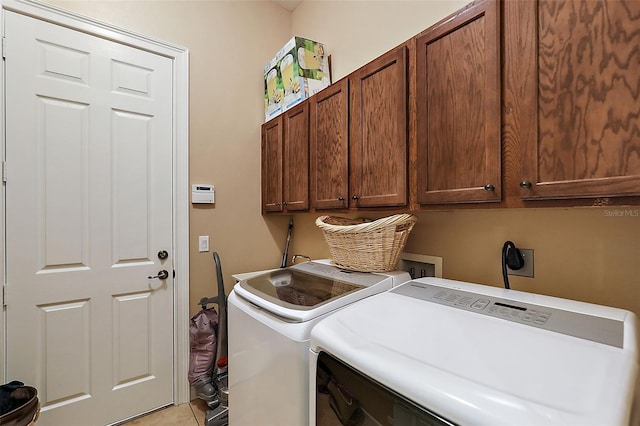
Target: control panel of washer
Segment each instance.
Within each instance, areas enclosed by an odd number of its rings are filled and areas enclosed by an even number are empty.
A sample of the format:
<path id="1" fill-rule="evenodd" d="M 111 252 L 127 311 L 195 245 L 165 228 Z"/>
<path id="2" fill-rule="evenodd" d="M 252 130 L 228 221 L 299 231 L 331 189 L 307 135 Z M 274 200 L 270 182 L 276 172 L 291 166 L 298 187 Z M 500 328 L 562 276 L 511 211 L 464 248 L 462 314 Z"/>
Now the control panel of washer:
<path id="1" fill-rule="evenodd" d="M 391 292 L 447 306 L 543 329 L 577 337 L 622 348 L 624 325 L 622 321 L 545 306 L 491 296 L 484 294 L 438 286 L 415 281 L 411 281 L 392 290 Z"/>
<path id="2" fill-rule="evenodd" d="M 519 320 L 522 322 L 531 322 L 538 325 L 544 325 L 551 316 L 552 312 L 543 308 L 534 309 L 530 309 L 519 304 L 512 304 L 494 300 L 478 295 L 474 297 L 467 295 L 463 295 L 456 291 L 447 290 L 438 291 L 433 297 L 434 300 L 442 302 L 442 304 L 452 305 L 456 307 L 462 307 L 485 312 L 490 315 L 503 317 L 512 320 Z"/>

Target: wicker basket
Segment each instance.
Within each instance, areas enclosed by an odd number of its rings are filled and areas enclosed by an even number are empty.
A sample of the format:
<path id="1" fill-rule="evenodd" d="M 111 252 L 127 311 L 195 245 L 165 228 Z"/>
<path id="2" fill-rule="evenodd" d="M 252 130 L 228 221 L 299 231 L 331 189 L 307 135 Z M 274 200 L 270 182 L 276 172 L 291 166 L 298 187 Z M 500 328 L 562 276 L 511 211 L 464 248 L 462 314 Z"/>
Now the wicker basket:
<path id="1" fill-rule="evenodd" d="M 340 267 L 350 270 L 368 272 L 382 272 L 394 270 L 398 262 L 408 236 L 417 220 L 417 216 L 410 214 L 397 214 L 370 222 L 365 222 L 361 220 L 328 216 L 321 216 L 316 219 L 316 225 L 322 230 L 334 262 Z"/>

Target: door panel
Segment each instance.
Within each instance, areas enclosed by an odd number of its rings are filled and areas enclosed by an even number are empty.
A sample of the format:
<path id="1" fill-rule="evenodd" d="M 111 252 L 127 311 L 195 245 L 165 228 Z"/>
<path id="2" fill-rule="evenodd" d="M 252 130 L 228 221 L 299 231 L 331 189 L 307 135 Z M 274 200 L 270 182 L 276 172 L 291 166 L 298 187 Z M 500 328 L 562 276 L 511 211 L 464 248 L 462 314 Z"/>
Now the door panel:
<path id="1" fill-rule="evenodd" d="M 147 144 L 149 140 L 148 128 L 150 117 L 135 113 L 120 111 L 114 111 L 112 117 L 114 136 L 111 142 L 114 149 L 113 177 L 114 227 L 114 264 L 123 265 L 129 262 L 141 261 L 145 262 L 150 260 L 151 256 L 148 245 L 148 240 L 150 236 L 146 227 L 136 226 L 150 221 L 148 200 L 144 197 L 140 197 L 140 188 L 148 188 L 150 183 L 148 178 L 150 163 L 148 156 L 149 148 Z"/>
<path id="2" fill-rule="evenodd" d="M 403 45 L 390 51 L 353 73 L 349 78 L 349 107 L 350 111 L 349 148 L 349 182 L 352 207 L 362 207 L 405 206 L 408 201 L 408 176 L 407 172 L 408 152 L 407 136 L 408 116 L 407 48 Z"/>
<path id="3" fill-rule="evenodd" d="M 285 207 L 287 211 L 304 211 L 309 209 L 309 102 L 304 102 L 283 113 L 284 144 L 284 156 L 283 160 L 284 172 L 284 195 Z"/>
<path id="4" fill-rule="evenodd" d="M 261 151 L 262 155 L 262 212 L 283 212 L 283 175 L 282 171 L 283 161 L 283 131 L 282 116 L 279 116 L 262 125 L 262 147 Z"/>
<path id="5" fill-rule="evenodd" d="M 640 62 L 638 58 L 640 15 L 640 3 L 636 1 L 596 1 L 525 2 L 517 8 L 524 21 L 538 24 L 524 27 L 517 60 L 523 64 L 521 69 L 528 78 L 520 96 L 527 116 L 519 131 L 528 137 L 522 139 L 524 152 L 521 181 L 521 196 L 524 200 L 611 197 L 640 195 L 640 135 Z"/>
<path id="6" fill-rule="evenodd" d="M 419 204 L 439 204 L 497 202 L 502 199 L 501 173 L 500 35 L 500 2 L 484 1 L 469 7 L 452 19 L 444 21 L 421 34 L 416 40 L 417 149 L 417 200 Z"/>
<path id="7" fill-rule="evenodd" d="M 6 187 L 7 289 L 7 378 L 20 380 L 37 387 L 43 411 L 38 425 L 110 424 L 173 402 L 173 280 L 149 279 L 162 269 L 173 271 L 172 258 L 161 260 L 155 255 L 160 249 L 172 253 L 172 60 L 15 13 L 6 12 L 6 157 L 8 173 Z"/>
<path id="8" fill-rule="evenodd" d="M 342 209 L 348 207 L 348 171 L 349 146 L 348 133 L 348 79 L 344 78 L 310 98 L 310 174 L 312 207 L 319 209 Z"/>
<path id="9" fill-rule="evenodd" d="M 88 191 L 89 174 L 86 167 L 88 150 L 88 136 L 87 132 L 89 117 L 88 105 L 65 100 L 40 97 L 36 99 L 37 107 L 35 122 L 42 124 L 42 131 L 36 136 L 35 157 L 37 179 L 36 183 L 37 209 L 36 215 L 39 220 L 37 239 L 37 246 L 40 257 L 40 271 L 53 272 L 62 268 L 86 268 L 89 264 L 88 237 L 89 196 Z"/>

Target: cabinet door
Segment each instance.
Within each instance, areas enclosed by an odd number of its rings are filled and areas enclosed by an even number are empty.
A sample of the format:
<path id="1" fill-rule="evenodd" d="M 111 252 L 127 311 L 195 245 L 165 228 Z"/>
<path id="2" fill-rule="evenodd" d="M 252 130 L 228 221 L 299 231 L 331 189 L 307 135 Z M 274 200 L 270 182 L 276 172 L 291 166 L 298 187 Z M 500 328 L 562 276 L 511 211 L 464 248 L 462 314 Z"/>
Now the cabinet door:
<path id="1" fill-rule="evenodd" d="M 309 208 L 309 103 L 305 101 L 284 113 L 283 117 L 284 133 L 284 156 L 283 160 L 284 166 L 284 209 L 288 211 L 303 211 Z"/>
<path id="2" fill-rule="evenodd" d="M 417 147 L 417 202 L 422 204 L 455 203 L 501 201 L 500 76 L 500 56 L 499 5 L 497 1 L 489 0 L 475 4 L 450 20 L 431 28 L 417 37 L 416 47 Z"/>
<path id="3" fill-rule="evenodd" d="M 537 26 L 522 26 L 520 45 L 524 50 L 517 52 L 527 72 L 523 76 L 531 75 L 527 82 L 523 107 L 530 105 L 521 129 L 525 142 L 520 195 L 525 199 L 557 199 L 640 195 L 640 63 L 638 48 L 640 44 L 640 2 L 635 0 L 621 1 L 591 0 L 587 1 L 540 1 L 518 4 L 524 22 L 537 22 Z"/>
<path id="4" fill-rule="evenodd" d="M 282 142 L 283 133 L 282 128 L 282 116 L 279 116 L 262 125 L 262 147 L 261 151 L 262 155 L 262 207 L 263 213 L 268 212 L 280 212 L 284 209 L 282 203 L 283 199 L 282 162 L 282 151 L 283 147 Z"/>
<path id="5" fill-rule="evenodd" d="M 350 170 L 349 181 L 351 197 L 350 203 L 352 207 L 402 206 L 407 204 L 408 184 L 407 168 L 408 160 L 407 134 L 408 130 L 407 103 L 408 99 L 407 74 L 407 48 L 403 45 L 376 59 L 353 73 L 349 78 L 349 105 L 350 109 L 349 140 L 349 160 Z"/>
<path id="6" fill-rule="evenodd" d="M 348 79 L 342 79 L 310 98 L 310 149 L 311 164 L 310 169 L 311 191 L 311 205 L 317 209 L 338 209 L 348 207 Z"/>

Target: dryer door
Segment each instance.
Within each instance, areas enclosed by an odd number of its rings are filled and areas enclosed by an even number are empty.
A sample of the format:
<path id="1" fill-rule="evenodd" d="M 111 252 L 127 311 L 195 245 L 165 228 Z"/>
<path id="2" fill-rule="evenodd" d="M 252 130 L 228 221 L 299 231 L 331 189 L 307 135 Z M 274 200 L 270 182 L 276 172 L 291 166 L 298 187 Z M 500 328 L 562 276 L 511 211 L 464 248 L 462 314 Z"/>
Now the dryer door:
<path id="1" fill-rule="evenodd" d="M 414 426 L 450 426 L 454 423 L 418 405 L 370 378 L 334 357 L 324 352 L 320 352 L 316 363 L 315 409 L 310 411 L 315 414 L 315 426 L 332 426 L 337 424 L 348 425 L 383 425 L 388 424 Z"/>

